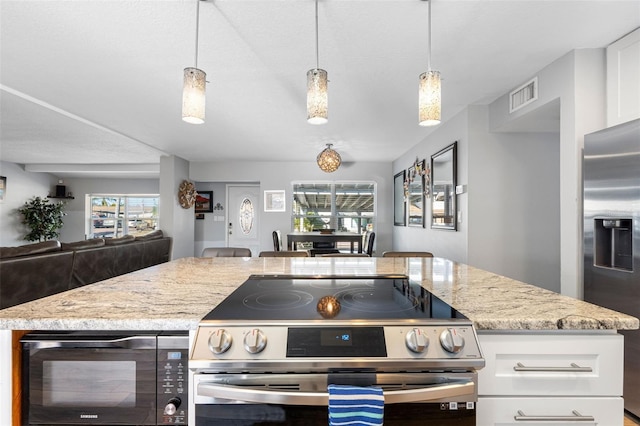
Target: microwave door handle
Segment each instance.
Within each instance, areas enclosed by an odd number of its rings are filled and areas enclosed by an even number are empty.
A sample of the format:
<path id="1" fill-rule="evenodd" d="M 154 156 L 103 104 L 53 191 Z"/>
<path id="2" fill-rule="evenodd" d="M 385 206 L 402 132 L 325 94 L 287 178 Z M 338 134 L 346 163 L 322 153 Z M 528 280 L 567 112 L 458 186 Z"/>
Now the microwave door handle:
<path id="1" fill-rule="evenodd" d="M 132 336 L 112 339 L 78 340 L 71 339 L 65 340 L 62 339 L 53 341 L 44 340 L 32 341 L 28 341 L 27 344 L 31 349 L 45 349 L 68 348 L 112 348 L 135 349 L 156 349 L 156 341 L 155 336 Z"/>
<path id="2" fill-rule="evenodd" d="M 329 401 L 329 392 L 301 392 L 257 389 L 230 385 L 201 382 L 197 386 L 197 395 L 246 402 L 271 404 L 294 405 L 327 406 Z M 393 391 L 384 391 L 385 404 L 423 402 L 448 398 L 471 396 L 475 394 L 475 383 L 471 380 L 457 382 L 453 384 L 447 384 L 424 388 Z"/>

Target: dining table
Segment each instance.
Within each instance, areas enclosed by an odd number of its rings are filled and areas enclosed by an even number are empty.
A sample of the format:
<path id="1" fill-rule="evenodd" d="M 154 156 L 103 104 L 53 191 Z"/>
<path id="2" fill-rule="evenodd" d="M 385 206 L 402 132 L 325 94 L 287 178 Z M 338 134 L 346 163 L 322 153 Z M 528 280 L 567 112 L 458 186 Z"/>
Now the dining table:
<path id="1" fill-rule="evenodd" d="M 358 253 L 362 253 L 362 243 L 363 237 L 361 234 L 354 232 L 346 232 L 336 231 L 329 233 L 325 233 L 317 231 L 308 232 L 294 231 L 287 234 L 287 249 L 296 251 L 297 243 L 307 242 L 316 243 L 327 243 L 350 242 L 350 249 L 353 254 L 356 249 Z"/>

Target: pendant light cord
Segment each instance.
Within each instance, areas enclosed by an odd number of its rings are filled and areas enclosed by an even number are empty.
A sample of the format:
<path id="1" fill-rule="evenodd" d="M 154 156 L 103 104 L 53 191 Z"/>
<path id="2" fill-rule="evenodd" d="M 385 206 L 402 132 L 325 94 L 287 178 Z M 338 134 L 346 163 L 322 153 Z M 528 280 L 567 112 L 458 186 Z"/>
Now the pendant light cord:
<path id="1" fill-rule="evenodd" d="M 318 27 L 318 0 L 315 0 L 315 15 L 316 45 L 316 69 L 319 69 L 319 44 L 318 40 L 319 36 Z"/>
<path id="2" fill-rule="evenodd" d="M 432 0 L 427 0 L 428 4 L 428 31 L 427 44 L 428 48 L 427 55 L 427 70 L 431 72 L 431 4 Z"/>
<path id="3" fill-rule="evenodd" d="M 198 66 L 198 48 L 199 42 L 198 44 L 199 28 L 199 4 L 201 0 L 196 0 L 196 25 L 195 46 L 195 68 L 199 67 Z"/>

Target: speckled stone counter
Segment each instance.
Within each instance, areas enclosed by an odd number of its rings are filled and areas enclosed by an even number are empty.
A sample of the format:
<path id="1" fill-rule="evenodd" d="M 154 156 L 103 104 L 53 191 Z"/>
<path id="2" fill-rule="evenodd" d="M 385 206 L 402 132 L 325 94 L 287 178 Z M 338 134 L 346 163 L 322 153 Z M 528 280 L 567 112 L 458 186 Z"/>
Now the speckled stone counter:
<path id="1" fill-rule="evenodd" d="M 466 265 L 438 258 L 183 258 L 0 311 L 0 329 L 11 330 L 79 330 L 184 330 L 195 329 L 199 321 L 203 317 L 252 274 L 339 275 L 405 274 L 470 318 L 478 330 L 530 330 L 637 329 L 640 321 L 636 318 L 574 299 Z"/>

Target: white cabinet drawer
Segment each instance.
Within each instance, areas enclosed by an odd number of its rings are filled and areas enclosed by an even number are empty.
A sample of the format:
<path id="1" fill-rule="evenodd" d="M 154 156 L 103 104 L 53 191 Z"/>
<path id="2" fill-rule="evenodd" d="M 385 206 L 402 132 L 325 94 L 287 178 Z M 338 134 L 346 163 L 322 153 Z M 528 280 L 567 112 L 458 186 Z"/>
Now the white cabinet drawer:
<path id="1" fill-rule="evenodd" d="M 623 399 L 619 397 L 599 398 L 564 398 L 560 397 L 548 398 L 501 398 L 479 397 L 476 407 L 476 424 L 480 426 L 542 426 L 546 425 L 585 426 L 622 426 L 624 406 Z"/>
<path id="2" fill-rule="evenodd" d="M 479 334 L 479 340 L 487 365 L 479 371 L 478 383 L 479 395 L 494 395 L 515 396 L 519 395 L 540 396 L 562 395 L 567 396 L 621 396 L 623 387 L 623 336 L 618 334 L 551 335 L 543 334 Z"/>

